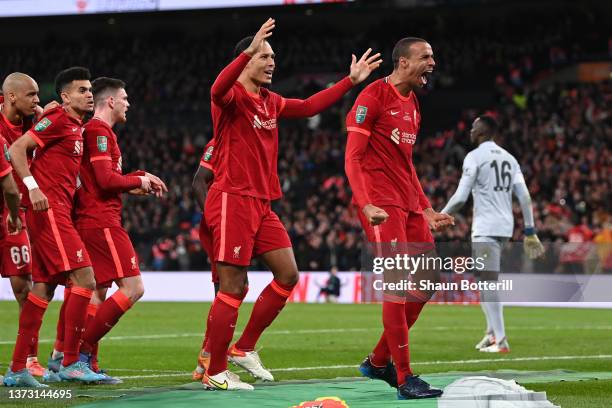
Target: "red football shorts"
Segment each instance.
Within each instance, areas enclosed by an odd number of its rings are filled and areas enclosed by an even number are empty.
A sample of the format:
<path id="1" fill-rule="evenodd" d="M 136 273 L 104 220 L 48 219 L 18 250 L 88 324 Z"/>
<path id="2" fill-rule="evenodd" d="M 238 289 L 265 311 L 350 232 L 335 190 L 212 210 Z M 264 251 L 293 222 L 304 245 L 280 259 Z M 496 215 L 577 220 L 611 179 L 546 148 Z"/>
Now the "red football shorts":
<path id="1" fill-rule="evenodd" d="M 202 247 L 208 256 L 211 262 L 212 283 L 219 283 L 219 278 L 217 272 L 213 254 L 213 240 L 212 235 L 204 219 L 202 219 L 200 224 L 199 235 L 200 240 Z"/>
<path id="2" fill-rule="evenodd" d="M 3 233 L 2 234 L 3 238 L 0 244 L 0 276 L 5 277 L 13 276 L 28 275 L 32 273 L 31 249 L 29 237 L 26 228 L 25 212 L 21 209 L 19 213 L 23 227 L 20 233 L 13 235 L 9 235 L 6 222 L 2 222 Z M 6 220 L 8 210 L 5 209 L 4 216 L 4 220 Z"/>
<path id="3" fill-rule="evenodd" d="M 408 252 L 410 254 L 424 253 L 434 249 L 433 238 L 429 226 L 422 213 L 417 213 L 404 210 L 398 207 L 390 206 L 381 206 L 389 214 L 389 218 L 382 224 L 375 226 L 371 226 L 361 210 L 358 211 L 360 220 L 366 234 L 368 240 L 371 244 L 380 243 L 390 246 L 386 249 L 393 252 L 397 249 Z M 383 253 L 386 253 L 385 248 L 382 248 Z M 400 245 L 396 249 L 394 245 Z"/>
<path id="4" fill-rule="evenodd" d="M 117 280 L 123 278 L 140 275 L 139 261 L 127 232 L 121 227 L 112 227 L 108 228 L 81 229 L 78 231 L 85 245 L 90 257 L 94 271 L 95 279 L 98 287 L 111 287 L 112 283 Z"/>
<path id="5" fill-rule="evenodd" d="M 249 266 L 251 258 L 273 250 L 292 247 L 288 234 L 278 216 L 271 210 L 270 201 L 256 198 L 223 192 L 212 188 L 208 194 L 205 206 L 205 221 L 212 235 L 213 260 L 241 266 Z"/>
<path id="6" fill-rule="evenodd" d="M 91 266 L 90 258 L 82 241 L 72 222 L 69 211 L 64 211 L 50 208 L 46 211 L 34 211 L 30 208 L 26 212 L 26 218 L 31 240 L 33 263 L 32 277 L 34 282 L 60 283 L 64 285 L 65 279 L 64 272 L 69 272 L 76 269 Z"/>

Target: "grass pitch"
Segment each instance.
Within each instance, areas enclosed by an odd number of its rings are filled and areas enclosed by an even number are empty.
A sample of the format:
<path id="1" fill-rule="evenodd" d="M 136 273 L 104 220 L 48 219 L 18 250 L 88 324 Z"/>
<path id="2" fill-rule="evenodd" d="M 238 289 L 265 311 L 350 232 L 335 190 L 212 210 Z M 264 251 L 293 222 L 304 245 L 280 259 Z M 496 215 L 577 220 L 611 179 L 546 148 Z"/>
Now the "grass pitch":
<path id="1" fill-rule="evenodd" d="M 506 307 L 506 325 L 512 351 L 508 356 L 479 353 L 473 346 L 483 336 L 484 318 L 479 307 L 428 305 L 410 334 L 413 371 L 424 374 L 452 371 L 511 370 L 544 371 L 562 369 L 584 372 L 612 372 L 612 310 L 529 308 Z M 191 382 L 191 375 L 201 343 L 209 303 L 138 303 L 118 324 L 100 346 L 100 363 L 110 374 L 124 378 L 124 384 L 116 386 L 85 386 L 63 383 L 54 387 L 71 388 L 80 394 L 90 394 L 90 398 L 83 397 L 60 401 L 42 400 L 10 400 L 6 388 L 0 386 L 0 406 L 39 407 L 78 405 L 106 398 L 116 389 L 177 386 Z M 288 304 L 284 311 L 263 336 L 258 345 L 263 362 L 271 370 L 277 381 L 305 379 L 322 379 L 358 376 L 357 366 L 376 343 L 381 333 L 381 305 Z M 549 400 L 562 407 L 609 407 L 612 400 L 612 380 L 523 384 L 528 389 L 547 392 Z M 0 372 L 4 372 L 11 357 L 17 325 L 17 306 L 15 302 L 0 302 Z M 59 304 L 53 301 L 46 314 L 40 337 L 40 361 L 44 364 L 53 344 Z M 252 304 L 244 304 L 241 308 L 237 330 L 242 330 L 249 316 Z M 244 380 L 253 381 L 247 373 L 239 373 Z M 396 397 L 389 387 L 389 400 Z"/>

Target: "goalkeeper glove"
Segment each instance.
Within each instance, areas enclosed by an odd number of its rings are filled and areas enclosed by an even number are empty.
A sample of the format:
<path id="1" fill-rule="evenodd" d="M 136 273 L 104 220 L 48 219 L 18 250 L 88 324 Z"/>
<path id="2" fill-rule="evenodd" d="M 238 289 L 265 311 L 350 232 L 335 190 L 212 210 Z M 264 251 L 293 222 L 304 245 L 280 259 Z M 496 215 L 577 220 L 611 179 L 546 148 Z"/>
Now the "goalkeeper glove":
<path id="1" fill-rule="evenodd" d="M 526 235 L 523 242 L 525 252 L 530 259 L 534 259 L 538 258 L 544 254 L 544 247 L 537 236 L 534 231 L 534 234 Z"/>

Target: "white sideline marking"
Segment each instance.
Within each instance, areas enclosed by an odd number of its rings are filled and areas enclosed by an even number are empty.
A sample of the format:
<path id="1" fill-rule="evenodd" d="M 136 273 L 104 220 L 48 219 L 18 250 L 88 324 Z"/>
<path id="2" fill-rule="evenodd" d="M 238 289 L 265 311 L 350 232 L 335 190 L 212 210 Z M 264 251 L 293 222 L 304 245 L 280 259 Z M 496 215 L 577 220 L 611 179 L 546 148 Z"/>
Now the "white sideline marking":
<path id="1" fill-rule="evenodd" d="M 529 357 L 504 358 L 496 359 L 481 359 L 461 360 L 439 361 L 417 362 L 411 362 L 411 365 L 423 365 L 466 364 L 473 364 L 493 362 L 497 363 L 504 362 L 535 361 L 565 360 L 586 359 L 612 359 L 612 355 L 590 355 L 586 356 L 551 356 Z M 306 367 L 270 368 L 269 370 L 273 372 L 280 372 L 303 371 L 326 369 L 333 369 L 356 368 L 359 366 L 351 364 L 352 365 L 338 365 L 322 366 Z M 190 376 L 191 372 L 175 373 L 163 375 L 126 376 L 119 377 L 125 379 L 158 378 L 172 376 L 172 377 L 185 376 Z"/>
<path id="2" fill-rule="evenodd" d="M 265 334 L 274 335 L 318 334 L 329 333 L 344 333 L 363 332 L 382 331 L 382 327 L 374 327 L 372 328 L 323 329 L 284 330 L 274 330 L 266 331 Z M 156 334 L 131 336 L 111 336 L 103 338 L 102 341 L 147 340 L 178 338 L 203 337 L 203 333 Z M 539 326 L 535 327 L 525 326 L 509 326 L 506 330 L 532 330 L 536 331 L 547 330 L 612 330 L 612 326 L 553 326 L 545 327 Z M 474 331 L 474 328 L 466 327 L 456 328 L 458 327 L 445 326 L 429 327 L 425 326 L 423 327 L 417 327 L 418 332 L 433 331 L 455 331 L 459 330 Z M 53 343 L 56 339 L 39 339 L 39 344 L 44 344 Z M 0 340 L 0 345 L 14 345 L 14 339 L 12 340 Z M 235 334 L 239 335 L 242 331 L 236 331 Z"/>
<path id="3" fill-rule="evenodd" d="M 374 328 L 349 328 L 347 329 L 315 329 L 293 330 L 274 330 L 266 331 L 265 334 L 276 335 L 314 334 L 325 333 L 340 333 L 344 332 L 348 333 L 355 332 L 366 332 L 380 329 Z M 105 337 L 100 341 L 116 341 L 131 340 L 154 339 L 181 338 L 196 337 L 203 338 L 203 332 L 197 333 L 158 334 L 131 336 L 113 336 Z M 0 340 L 0 345 L 14 345 L 14 340 Z M 39 339 L 39 344 L 55 342 L 55 339 Z M 237 330 L 234 334 L 238 335 L 243 332 Z"/>

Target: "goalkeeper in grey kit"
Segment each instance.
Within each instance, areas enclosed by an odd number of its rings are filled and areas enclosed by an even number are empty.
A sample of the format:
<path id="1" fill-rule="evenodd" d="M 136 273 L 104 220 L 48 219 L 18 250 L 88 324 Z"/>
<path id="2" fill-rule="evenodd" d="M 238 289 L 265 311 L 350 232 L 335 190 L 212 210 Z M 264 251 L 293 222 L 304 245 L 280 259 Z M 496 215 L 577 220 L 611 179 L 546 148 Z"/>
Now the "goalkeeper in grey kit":
<path id="1" fill-rule="evenodd" d="M 474 203 L 472 230 L 472 251 L 475 258 L 480 257 L 486 260 L 485 267 L 480 273 L 480 280 L 497 281 L 500 268 L 500 257 L 503 246 L 512 236 L 514 229 L 514 219 L 512 209 L 512 194 L 516 195 L 521 207 L 524 221 L 524 251 L 532 259 L 543 255 L 544 249 L 536 234 L 530 195 L 518 162 L 510 153 L 495 143 L 494 139 L 497 134 L 499 126 L 494 118 L 488 115 L 482 115 L 473 122 L 470 137 L 471 142 L 479 146 L 467 154 L 463 163 L 463 172 L 457 190 L 441 212 L 454 215 L 467 201 L 471 191 Z M 503 313 L 503 306 L 499 301 L 498 292 L 493 290 L 480 292 L 480 302 L 487 321 L 487 328 L 484 338 L 475 346 L 482 352 L 507 353 L 510 349 L 505 332 Z"/>

